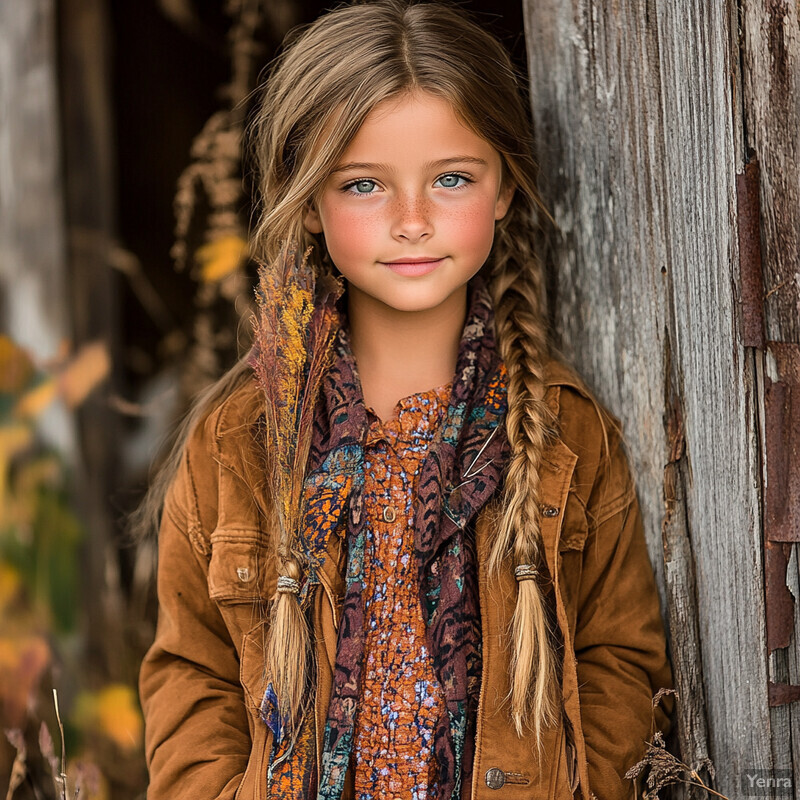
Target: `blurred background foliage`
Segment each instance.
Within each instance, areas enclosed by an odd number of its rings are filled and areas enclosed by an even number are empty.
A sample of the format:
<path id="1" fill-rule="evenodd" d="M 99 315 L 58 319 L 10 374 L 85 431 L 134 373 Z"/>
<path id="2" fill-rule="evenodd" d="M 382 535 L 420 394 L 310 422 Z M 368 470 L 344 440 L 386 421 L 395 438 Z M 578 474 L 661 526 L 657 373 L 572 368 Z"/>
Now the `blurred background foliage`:
<path id="1" fill-rule="evenodd" d="M 231 365 L 245 345 L 241 318 L 251 304 L 254 271 L 245 254 L 252 191 L 250 170 L 242 164 L 241 137 L 262 72 L 290 27 L 315 19 L 329 5 L 314 0 L 11 0 L 0 5 L 0 56 L 9 67 L 0 90 L 0 112 L 0 143 L 0 176 L 7 190 L 0 193 L 0 712 L 5 735 L 0 740 L 0 787 L 8 785 L 6 799 L 70 797 L 126 799 L 144 797 L 143 725 L 136 689 L 139 663 L 153 636 L 156 616 L 154 539 L 132 541 L 124 520 L 140 500 L 174 427 L 196 394 Z M 521 2 L 461 2 L 480 14 L 510 48 L 522 72 L 526 72 Z"/>

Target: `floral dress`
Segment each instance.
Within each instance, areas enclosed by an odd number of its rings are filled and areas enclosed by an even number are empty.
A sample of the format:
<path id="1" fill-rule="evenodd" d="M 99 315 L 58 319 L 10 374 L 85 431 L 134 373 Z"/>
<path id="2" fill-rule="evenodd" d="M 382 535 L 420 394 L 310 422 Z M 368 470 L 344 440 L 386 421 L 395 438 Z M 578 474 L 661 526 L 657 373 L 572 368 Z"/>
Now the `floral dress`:
<path id="1" fill-rule="evenodd" d="M 361 703 L 356 718 L 353 752 L 356 800 L 400 797 L 413 800 L 429 800 L 436 797 L 437 768 L 432 746 L 436 722 L 446 711 L 441 687 L 435 675 L 427 641 L 414 554 L 413 499 L 420 468 L 448 404 L 451 384 L 407 397 L 398 402 L 398 415 L 383 423 L 369 408 L 370 425 L 365 448 L 364 505 L 372 523 L 365 549 L 365 668 L 362 674 Z"/>

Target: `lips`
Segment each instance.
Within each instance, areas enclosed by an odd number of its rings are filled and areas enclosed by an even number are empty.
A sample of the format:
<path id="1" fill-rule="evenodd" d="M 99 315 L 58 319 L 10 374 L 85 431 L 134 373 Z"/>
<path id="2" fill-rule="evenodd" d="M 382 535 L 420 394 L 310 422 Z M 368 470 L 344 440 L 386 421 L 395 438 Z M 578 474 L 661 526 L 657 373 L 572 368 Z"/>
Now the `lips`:
<path id="1" fill-rule="evenodd" d="M 383 262 L 388 264 L 409 263 L 418 263 L 431 262 L 441 260 L 441 258 L 430 256 L 420 256 L 416 257 L 411 257 L 403 258 L 388 262 Z"/>
<path id="2" fill-rule="evenodd" d="M 395 273 L 406 276 L 418 276 L 430 273 L 438 267 L 445 259 L 444 258 L 418 257 L 416 258 L 410 258 L 398 261 L 388 262 L 383 262 L 386 267 Z"/>

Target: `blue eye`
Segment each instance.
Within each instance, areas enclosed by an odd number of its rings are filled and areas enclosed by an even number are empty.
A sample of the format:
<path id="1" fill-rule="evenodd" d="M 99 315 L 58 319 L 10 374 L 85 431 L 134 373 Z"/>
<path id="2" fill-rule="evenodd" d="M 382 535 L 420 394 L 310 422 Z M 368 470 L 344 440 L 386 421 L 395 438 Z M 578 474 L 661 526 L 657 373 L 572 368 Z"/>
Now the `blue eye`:
<path id="1" fill-rule="evenodd" d="M 352 183 L 345 187 L 345 189 L 349 190 L 353 187 L 356 187 L 363 190 L 365 184 L 374 186 L 376 182 L 368 179 L 362 179 Z M 356 191 L 352 193 L 356 194 L 371 194 L 368 186 L 366 191 Z"/>
<path id="2" fill-rule="evenodd" d="M 442 182 L 456 180 L 454 181 L 462 180 L 466 182 L 460 185 L 453 183 L 448 183 L 450 184 L 443 183 L 444 188 L 461 188 L 465 185 L 474 181 L 461 174 L 457 173 L 450 173 L 437 179 Z"/>

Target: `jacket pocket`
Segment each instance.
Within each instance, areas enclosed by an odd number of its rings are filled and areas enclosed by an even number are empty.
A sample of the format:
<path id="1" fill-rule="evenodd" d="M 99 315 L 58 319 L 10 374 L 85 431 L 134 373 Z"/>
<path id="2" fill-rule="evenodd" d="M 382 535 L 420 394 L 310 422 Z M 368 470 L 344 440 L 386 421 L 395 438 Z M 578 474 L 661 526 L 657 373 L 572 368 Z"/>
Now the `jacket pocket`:
<path id="1" fill-rule="evenodd" d="M 210 537 L 211 551 L 208 574 L 209 597 L 219 604 L 232 603 L 242 603 L 265 598 L 269 588 L 268 571 L 268 553 L 259 531 L 241 531 L 215 530 Z"/>
<path id="2" fill-rule="evenodd" d="M 268 552 L 260 531 L 226 530 L 217 529 L 210 536 L 211 550 L 208 571 L 208 589 L 210 599 L 215 602 L 226 625 L 231 639 L 241 659 L 244 636 L 267 617 L 270 599 L 275 590 L 277 580 L 274 568 L 274 559 Z"/>

